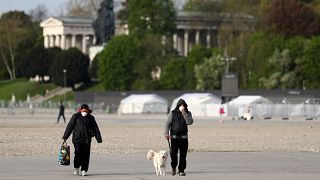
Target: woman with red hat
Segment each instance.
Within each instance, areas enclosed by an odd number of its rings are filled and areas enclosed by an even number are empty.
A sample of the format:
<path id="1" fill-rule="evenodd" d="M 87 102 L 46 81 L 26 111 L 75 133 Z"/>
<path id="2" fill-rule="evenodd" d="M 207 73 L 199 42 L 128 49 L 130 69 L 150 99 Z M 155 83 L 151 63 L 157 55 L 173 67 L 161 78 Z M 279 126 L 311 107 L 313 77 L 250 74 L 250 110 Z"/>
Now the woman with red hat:
<path id="1" fill-rule="evenodd" d="M 95 137 L 98 143 L 102 143 L 102 138 L 97 124 L 94 117 L 90 114 L 92 112 L 86 104 L 83 104 L 78 112 L 73 115 L 70 120 L 67 126 L 64 134 L 62 139 L 67 140 L 72 132 L 72 142 L 74 145 L 74 169 L 75 167 L 74 174 L 79 175 L 85 176 L 89 166 L 90 153 L 91 143 L 91 137 Z M 81 168 L 81 174 L 80 171 L 80 166 Z"/>

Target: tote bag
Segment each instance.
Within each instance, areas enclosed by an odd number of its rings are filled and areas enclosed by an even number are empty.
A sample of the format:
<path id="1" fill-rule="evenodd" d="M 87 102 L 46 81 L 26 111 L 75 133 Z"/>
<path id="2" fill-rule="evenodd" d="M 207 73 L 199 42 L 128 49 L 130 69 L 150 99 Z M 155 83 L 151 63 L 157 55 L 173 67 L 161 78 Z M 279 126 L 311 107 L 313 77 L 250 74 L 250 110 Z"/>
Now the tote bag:
<path id="1" fill-rule="evenodd" d="M 70 146 L 66 143 L 68 142 L 64 141 L 61 146 L 58 157 L 58 164 L 67 166 L 70 165 Z"/>

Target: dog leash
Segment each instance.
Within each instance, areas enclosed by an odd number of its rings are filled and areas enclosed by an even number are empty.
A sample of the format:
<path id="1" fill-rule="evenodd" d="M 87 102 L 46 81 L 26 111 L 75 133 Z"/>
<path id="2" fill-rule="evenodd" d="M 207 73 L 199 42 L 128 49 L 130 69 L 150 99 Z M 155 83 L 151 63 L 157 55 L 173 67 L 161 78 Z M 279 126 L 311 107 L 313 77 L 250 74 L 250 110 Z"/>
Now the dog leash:
<path id="1" fill-rule="evenodd" d="M 170 154 L 171 152 L 171 146 L 169 138 L 167 141 L 168 141 L 169 148 L 170 150 Z"/>

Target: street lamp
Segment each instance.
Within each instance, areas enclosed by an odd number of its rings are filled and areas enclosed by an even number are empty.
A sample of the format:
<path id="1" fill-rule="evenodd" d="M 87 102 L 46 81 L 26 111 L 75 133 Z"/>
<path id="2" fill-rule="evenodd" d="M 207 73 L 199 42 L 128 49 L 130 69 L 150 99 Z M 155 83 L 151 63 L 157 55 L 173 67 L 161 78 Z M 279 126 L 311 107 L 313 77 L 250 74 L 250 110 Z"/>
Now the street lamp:
<path id="1" fill-rule="evenodd" d="M 67 82 L 66 76 L 67 70 L 65 69 L 63 69 L 64 79 L 64 88 L 68 87 L 67 86 L 67 85 L 66 82 L 67 84 L 66 80 Z M 64 101 L 66 101 L 66 92 L 64 95 Z"/>
<path id="2" fill-rule="evenodd" d="M 227 48 L 225 48 L 224 51 L 224 55 L 225 56 L 221 57 L 221 60 L 226 62 L 226 65 L 225 74 L 228 74 L 229 72 L 229 61 L 234 61 L 238 60 L 234 57 L 229 57 L 227 53 Z"/>

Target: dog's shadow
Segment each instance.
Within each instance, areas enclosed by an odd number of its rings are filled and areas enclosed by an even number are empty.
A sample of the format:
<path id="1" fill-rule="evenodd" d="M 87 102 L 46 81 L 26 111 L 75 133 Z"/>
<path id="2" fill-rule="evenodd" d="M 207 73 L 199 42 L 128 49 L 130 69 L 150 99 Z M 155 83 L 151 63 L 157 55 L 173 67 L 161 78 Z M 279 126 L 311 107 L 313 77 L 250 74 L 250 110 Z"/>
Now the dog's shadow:
<path id="1" fill-rule="evenodd" d="M 130 172 L 128 173 L 96 173 L 86 175 L 88 176 L 129 176 L 144 175 L 155 175 L 155 173 L 154 172 L 140 173 L 136 173 Z"/>

